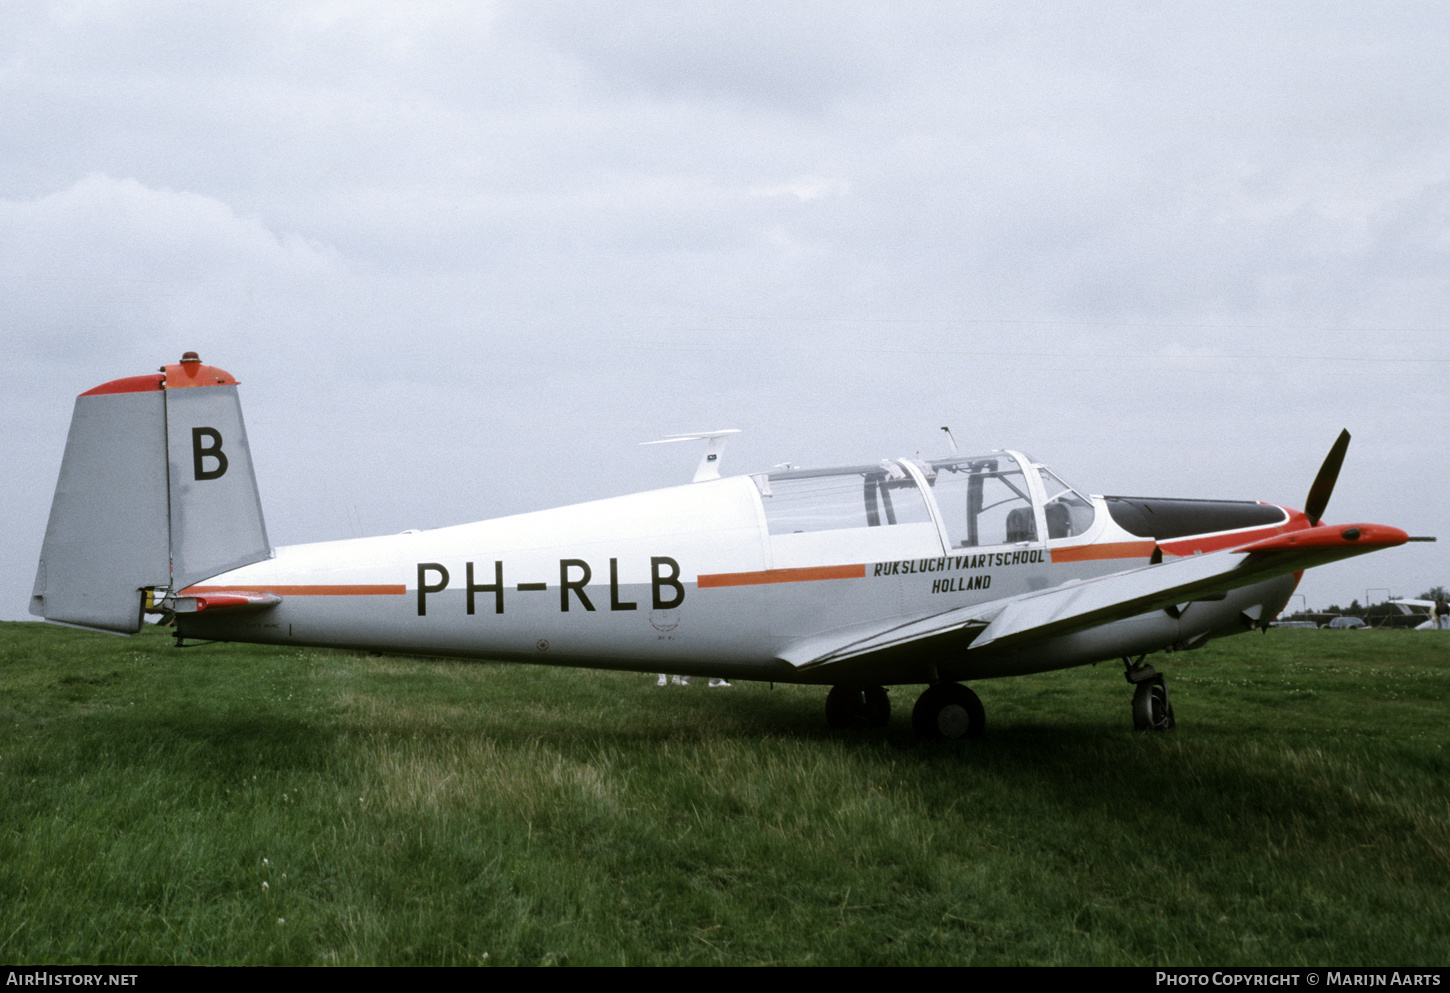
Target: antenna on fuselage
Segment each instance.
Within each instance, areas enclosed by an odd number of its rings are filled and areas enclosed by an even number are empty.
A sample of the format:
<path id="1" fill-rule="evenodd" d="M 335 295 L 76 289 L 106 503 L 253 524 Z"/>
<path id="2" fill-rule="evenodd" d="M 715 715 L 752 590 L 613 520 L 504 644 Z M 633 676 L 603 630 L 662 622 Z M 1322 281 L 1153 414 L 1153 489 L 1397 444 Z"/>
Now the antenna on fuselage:
<path id="1" fill-rule="evenodd" d="M 726 438 L 731 435 L 741 433 L 739 429 L 722 429 L 717 431 L 668 435 L 658 440 L 640 443 L 644 445 L 669 443 L 681 441 L 700 440 L 707 441 L 707 447 L 691 482 L 698 482 L 720 478 L 720 458 L 722 454 Z"/>

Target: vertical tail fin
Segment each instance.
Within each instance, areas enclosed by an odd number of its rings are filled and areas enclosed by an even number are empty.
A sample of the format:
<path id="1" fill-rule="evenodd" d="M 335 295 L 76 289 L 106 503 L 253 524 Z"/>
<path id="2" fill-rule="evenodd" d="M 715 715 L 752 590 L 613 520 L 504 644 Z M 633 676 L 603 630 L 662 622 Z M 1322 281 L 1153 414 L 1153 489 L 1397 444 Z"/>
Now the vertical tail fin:
<path id="1" fill-rule="evenodd" d="M 234 377 L 203 364 L 189 351 L 180 364 L 165 366 L 162 373 L 114 380 L 77 397 L 31 600 L 30 612 L 56 622 L 121 633 L 135 633 L 140 627 L 148 590 L 178 590 L 204 578 L 268 557 L 270 552 Z"/>

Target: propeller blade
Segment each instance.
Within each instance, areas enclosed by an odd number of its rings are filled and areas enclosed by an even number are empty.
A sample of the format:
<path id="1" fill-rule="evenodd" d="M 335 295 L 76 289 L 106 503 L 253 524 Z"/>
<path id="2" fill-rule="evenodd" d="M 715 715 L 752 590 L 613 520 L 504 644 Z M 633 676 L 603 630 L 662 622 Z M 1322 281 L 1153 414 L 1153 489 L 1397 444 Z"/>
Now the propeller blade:
<path id="1" fill-rule="evenodd" d="M 1351 437 L 1347 430 L 1343 430 L 1332 447 L 1320 469 L 1307 495 L 1304 511 L 1312 526 L 1318 526 L 1336 483 Z"/>

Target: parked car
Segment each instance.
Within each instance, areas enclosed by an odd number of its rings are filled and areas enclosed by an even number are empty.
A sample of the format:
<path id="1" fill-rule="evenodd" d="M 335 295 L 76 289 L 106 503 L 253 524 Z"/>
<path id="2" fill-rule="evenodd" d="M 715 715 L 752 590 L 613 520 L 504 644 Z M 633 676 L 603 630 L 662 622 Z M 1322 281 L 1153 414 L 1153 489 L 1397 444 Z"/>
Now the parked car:
<path id="1" fill-rule="evenodd" d="M 1349 616 L 1341 616 L 1335 618 L 1323 627 L 1331 629 L 1355 629 L 1368 627 L 1366 622 L 1359 617 Z"/>

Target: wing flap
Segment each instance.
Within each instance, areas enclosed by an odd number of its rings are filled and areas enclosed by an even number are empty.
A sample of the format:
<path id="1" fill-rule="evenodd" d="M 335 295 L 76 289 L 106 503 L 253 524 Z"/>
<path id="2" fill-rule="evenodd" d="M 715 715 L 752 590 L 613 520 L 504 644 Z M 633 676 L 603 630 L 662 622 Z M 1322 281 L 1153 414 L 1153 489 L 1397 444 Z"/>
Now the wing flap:
<path id="1" fill-rule="evenodd" d="M 830 631 L 793 642 L 778 656 L 798 669 L 812 668 L 939 636 L 948 636 L 960 632 L 967 636 L 986 627 L 992 615 L 1008 602 L 1004 600 L 912 616 L 906 619 L 893 618 L 888 622 L 874 622 Z"/>

